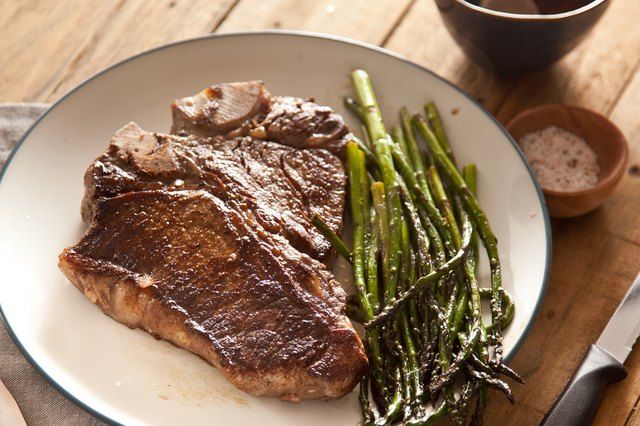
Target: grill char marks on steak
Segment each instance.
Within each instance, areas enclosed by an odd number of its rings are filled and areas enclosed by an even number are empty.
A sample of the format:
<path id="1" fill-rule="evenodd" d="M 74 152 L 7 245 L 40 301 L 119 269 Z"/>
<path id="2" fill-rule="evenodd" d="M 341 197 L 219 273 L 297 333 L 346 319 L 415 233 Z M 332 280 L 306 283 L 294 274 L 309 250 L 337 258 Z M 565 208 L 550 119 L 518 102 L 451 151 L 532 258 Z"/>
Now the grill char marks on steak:
<path id="1" fill-rule="evenodd" d="M 305 100 L 293 97 L 271 96 L 261 81 L 214 85 L 193 96 L 176 100 L 172 105 L 173 124 L 170 132 L 180 135 L 212 136 L 217 135 L 250 135 L 255 138 L 264 139 L 297 148 L 319 148 L 326 149 L 339 156 L 343 155 L 344 147 L 349 137 L 349 132 L 343 118 L 328 107 L 315 104 L 312 100 Z"/>
<path id="2" fill-rule="evenodd" d="M 93 224 L 77 246 L 64 250 L 60 258 L 60 267 L 70 280 L 107 314 L 130 327 L 138 327 L 201 356 L 220 369 L 228 380 L 244 391 L 258 395 L 271 395 L 292 401 L 315 398 L 337 398 L 350 391 L 360 378 L 367 365 L 360 340 L 344 314 L 345 293 L 324 265 L 291 247 L 286 240 L 268 233 L 256 222 L 238 212 L 239 208 L 204 191 L 142 191 L 109 198 L 98 205 Z"/>
<path id="3" fill-rule="evenodd" d="M 83 219 L 91 226 L 79 243 L 60 254 L 60 267 L 73 284 L 109 316 L 131 327 L 138 327 L 195 353 L 222 370 L 227 379 L 250 394 L 277 396 L 290 401 L 341 397 L 357 383 L 368 366 L 363 346 L 345 314 L 345 293 L 322 262 L 329 262 L 330 246 L 309 221 L 313 214 L 319 212 L 336 232 L 342 231 L 346 176 L 339 158 L 327 149 L 340 153 L 348 131 L 329 109 L 293 98 L 273 98 L 259 82 L 212 86 L 196 101 L 177 101 L 174 105 L 174 136 L 147 132 L 132 122 L 115 133 L 106 152 L 96 159 L 85 174 L 85 194 L 82 204 Z"/>
<path id="4" fill-rule="evenodd" d="M 201 139 L 158 134 L 146 132 L 134 123 L 129 123 L 115 134 L 107 151 L 90 166 L 85 175 L 86 192 L 82 204 L 84 222 L 90 223 L 97 203 L 106 198 L 132 191 L 163 189 L 168 190 L 203 189 L 227 201 L 235 200 L 243 203 L 243 208 L 251 212 L 267 231 L 285 236 L 294 247 L 318 260 L 326 261 L 331 253 L 330 245 L 310 222 L 314 213 L 321 214 L 336 232 L 341 231 L 345 199 L 345 174 L 339 159 L 324 149 L 301 150 L 275 143 L 246 137 Z"/>

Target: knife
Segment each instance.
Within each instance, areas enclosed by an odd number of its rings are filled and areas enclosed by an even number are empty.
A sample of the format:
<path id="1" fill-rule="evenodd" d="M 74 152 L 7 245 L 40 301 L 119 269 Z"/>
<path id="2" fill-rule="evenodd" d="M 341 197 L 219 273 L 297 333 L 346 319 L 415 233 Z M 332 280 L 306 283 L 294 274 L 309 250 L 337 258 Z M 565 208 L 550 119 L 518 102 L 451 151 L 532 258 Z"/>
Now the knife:
<path id="1" fill-rule="evenodd" d="M 623 364 L 640 334 L 640 273 L 631 286 L 604 330 L 595 344 L 591 346 L 571 380 L 544 419 L 541 424 L 547 426 L 579 426 L 589 424 L 594 415 L 605 388 L 609 384 L 623 379 L 627 376 L 627 372 Z"/>

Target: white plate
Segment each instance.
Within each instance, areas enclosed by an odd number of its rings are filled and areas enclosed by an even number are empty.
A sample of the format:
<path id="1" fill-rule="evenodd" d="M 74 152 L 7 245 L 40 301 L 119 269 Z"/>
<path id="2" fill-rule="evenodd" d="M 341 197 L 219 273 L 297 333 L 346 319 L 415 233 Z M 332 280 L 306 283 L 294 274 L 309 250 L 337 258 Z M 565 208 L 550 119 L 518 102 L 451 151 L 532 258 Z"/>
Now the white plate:
<path id="1" fill-rule="evenodd" d="M 57 267 L 57 256 L 64 247 L 76 243 L 84 229 L 79 211 L 83 188 L 83 173 L 92 160 L 104 151 L 113 132 L 132 119 L 148 130 L 167 131 L 170 123 L 169 103 L 175 98 L 193 94 L 211 83 L 263 79 L 272 93 L 314 98 L 346 115 L 340 99 L 350 92 L 349 72 L 358 66 L 370 72 L 388 123 L 393 122 L 401 105 L 417 110 L 429 99 L 435 100 L 442 112 L 457 158 L 462 162 L 478 163 L 480 197 L 498 237 L 503 266 L 505 287 L 513 294 L 517 308 L 515 319 L 505 336 L 506 353 L 512 357 L 524 337 L 543 295 L 550 259 L 550 229 L 544 200 L 517 148 L 501 126 L 469 96 L 436 75 L 388 51 L 342 39 L 298 33 L 266 32 L 212 36 L 173 44 L 130 58 L 89 79 L 53 105 L 25 135 L 2 172 L 0 188 L 0 305 L 6 324 L 23 353 L 57 388 L 86 409 L 104 419 L 129 425 L 138 424 L 356 425 L 360 417 L 354 393 L 336 401 L 287 404 L 272 398 L 250 397 L 226 383 L 219 372 L 194 355 L 153 338 L 145 332 L 128 329 L 104 315 L 67 281 Z"/>

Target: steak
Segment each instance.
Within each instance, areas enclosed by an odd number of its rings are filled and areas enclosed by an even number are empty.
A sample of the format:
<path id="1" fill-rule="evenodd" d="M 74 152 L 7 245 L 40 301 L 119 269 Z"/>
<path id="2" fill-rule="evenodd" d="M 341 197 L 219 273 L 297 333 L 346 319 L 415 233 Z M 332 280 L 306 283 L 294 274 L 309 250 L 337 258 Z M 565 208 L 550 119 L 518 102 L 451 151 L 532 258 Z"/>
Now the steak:
<path id="1" fill-rule="evenodd" d="M 106 152 L 96 159 L 86 172 L 82 217 L 91 226 L 78 244 L 63 251 L 58 264 L 69 280 L 106 314 L 131 328 L 139 328 L 199 355 L 220 370 L 231 383 L 251 394 L 276 396 L 289 401 L 336 398 L 350 391 L 364 374 L 368 364 L 361 341 L 345 314 L 345 293 L 326 266 L 332 260 L 330 245 L 315 229 L 309 219 L 318 212 L 337 233 L 342 229 L 346 177 L 339 157 L 349 133 L 343 121 L 329 109 L 297 98 L 272 97 L 259 81 L 214 86 L 193 97 L 174 102 L 172 135 L 145 132 L 133 122 L 116 132 Z"/>
<path id="2" fill-rule="evenodd" d="M 228 139 L 220 136 L 207 139 L 158 134 L 146 132 L 134 123 L 130 123 L 115 133 L 108 150 L 94 161 L 85 174 L 85 195 L 81 204 L 84 222 L 91 223 L 96 207 L 102 200 L 124 193 L 149 189 L 184 190 L 203 189 L 223 199 L 241 202 L 246 214 L 252 213 L 263 227 L 271 233 L 283 235 L 296 248 L 318 260 L 328 260 L 331 250 L 330 245 L 310 222 L 313 214 L 320 214 L 335 232 L 341 232 L 345 199 L 345 174 L 340 160 L 328 151 L 317 149 L 299 149 L 247 136 L 238 136 Z"/>
<path id="3" fill-rule="evenodd" d="M 297 148 L 321 148 L 326 149 L 341 157 L 350 134 L 343 118 L 329 107 L 316 104 L 312 101 L 293 97 L 271 97 L 260 80 L 211 86 L 194 96 L 176 100 L 172 105 L 173 120 L 172 133 L 202 136 L 213 136 L 223 134 L 249 133 L 253 136 Z"/>

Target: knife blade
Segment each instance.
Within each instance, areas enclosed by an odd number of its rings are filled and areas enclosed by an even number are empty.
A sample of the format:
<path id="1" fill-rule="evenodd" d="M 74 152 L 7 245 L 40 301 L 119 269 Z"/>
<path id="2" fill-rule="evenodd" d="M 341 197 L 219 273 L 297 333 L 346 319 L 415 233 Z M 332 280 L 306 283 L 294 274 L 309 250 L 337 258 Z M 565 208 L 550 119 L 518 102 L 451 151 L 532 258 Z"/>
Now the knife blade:
<path id="1" fill-rule="evenodd" d="M 634 344 L 640 335 L 640 273 L 629 289 L 596 343 L 597 346 L 603 349 L 615 358 L 623 364 L 631 351 Z"/>
<path id="2" fill-rule="evenodd" d="M 640 274 L 638 274 L 596 343 L 592 345 L 569 383 L 542 422 L 546 426 L 575 426 L 589 424 L 594 415 L 605 388 L 611 383 L 624 379 L 627 373 L 623 364 L 631 351 L 634 344 L 640 335 Z"/>

